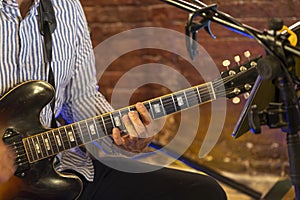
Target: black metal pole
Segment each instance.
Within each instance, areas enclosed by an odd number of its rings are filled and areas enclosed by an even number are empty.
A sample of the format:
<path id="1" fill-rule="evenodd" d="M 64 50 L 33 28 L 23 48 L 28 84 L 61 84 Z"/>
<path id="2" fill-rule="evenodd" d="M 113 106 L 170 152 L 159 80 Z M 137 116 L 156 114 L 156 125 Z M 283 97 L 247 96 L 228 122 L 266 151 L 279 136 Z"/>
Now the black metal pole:
<path id="1" fill-rule="evenodd" d="M 292 185 L 293 184 L 295 192 L 296 200 L 300 200 L 300 141 L 298 132 L 299 130 L 300 118 L 298 101 L 293 84 L 288 81 L 286 77 L 279 77 L 277 81 L 277 86 L 279 89 L 283 100 L 286 107 L 286 117 L 288 126 L 286 131 L 287 133 L 287 138 L 286 136 L 288 150 L 290 170 L 290 175 Z"/>
<path id="2" fill-rule="evenodd" d="M 241 34 L 246 35 L 249 37 L 256 38 L 260 41 L 258 42 L 266 44 L 269 43 L 273 43 L 278 46 L 277 47 L 281 48 L 282 42 L 273 36 L 273 35 L 262 32 L 252 27 L 245 24 L 239 23 L 237 25 L 236 21 L 227 14 L 216 10 L 212 10 L 212 12 L 208 14 L 207 10 L 204 10 L 207 12 L 202 12 L 200 16 L 213 22 L 215 22 L 239 33 L 243 33 Z M 161 1 L 174 6 L 190 13 L 194 13 L 200 11 L 202 10 L 200 9 L 206 9 L 183 0 L 159 0 Z M 296 46 L 293 46 L 289 44 L 284 44 L 283 49 L 284 47 L 284 50 L 293 54 L 293 55 L 300 56 L 300 48 Z"/>

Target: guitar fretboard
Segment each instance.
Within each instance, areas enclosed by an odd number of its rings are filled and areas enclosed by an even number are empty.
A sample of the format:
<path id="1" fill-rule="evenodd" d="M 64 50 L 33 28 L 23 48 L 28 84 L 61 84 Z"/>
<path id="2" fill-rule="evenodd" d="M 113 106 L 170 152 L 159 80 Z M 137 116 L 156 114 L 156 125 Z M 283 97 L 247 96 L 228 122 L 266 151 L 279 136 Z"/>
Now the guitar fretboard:
<path id="1" fill-rule="evenodd" d="M 117 127 L 121 130 L 126 130 L 122 122 L 121 117 L 131 111 L 136 110 L 134 106 L 129 106 L 124 108 L 92 118 L 54 129 L 28 137 L 23 139 L 23 143 L 26 151 L 29 162 L 32 163 L 37 161 L 57 154 L 68 149 L 86 144 L 103 137 L 103 135 L 110 135 L 113 128 Z M 205 103 L 214 100 L 220 96 L 225 97 L 225 93 L 217 87 L 221 84 L 217 81 L 215 82 L 210 82 L 183 90 L 144 102 L 143 103 L 150 113 L 152 118 L 155 119 L 187 109 L 197 105 Z"/>

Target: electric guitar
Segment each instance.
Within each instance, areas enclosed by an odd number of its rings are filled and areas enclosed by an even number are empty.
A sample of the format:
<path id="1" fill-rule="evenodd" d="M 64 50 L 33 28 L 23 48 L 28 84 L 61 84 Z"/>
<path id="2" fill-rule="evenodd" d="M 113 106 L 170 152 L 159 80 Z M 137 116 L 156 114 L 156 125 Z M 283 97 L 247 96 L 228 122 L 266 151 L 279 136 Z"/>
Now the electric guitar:
<path id="1" fill-rule="evenodd" d="M 0 185 L 0 199 L 75 199 L 79 197 L 82 191 L 83 184 L 80 178 L 74 174 L 57 172 L 53 167 L 53 158 L 60 152 L 89 143 L 102 137 L 98 134 L 101 130 L 108 136 L 114 126 L 124 130 L 120 117 L 131 110 L 135 110 L 135 106 L 131 106 L 85 120 L 57 128 L 51 129 L 44 127 L 39 120 L 41 110 L 53 99 L 55 92 L 51 85 L 44 81 L 37 80 L 22 83 L 12 89 L 0 98 L 0 133 L 5 143 L 14 149 L 16 153 L 16 162 L 17 170 L 14 177 L 10 179 L 7 183 Z M 258 75 L 256 69 L 256 61 L 261 57 L 258 57 L 243 64 L 224 72 L 215 81 L 209 82 L 147 101 L 143 102 L 150 113 L 152 118 L 155 119 L 199 105 L 209 102 L 222 97 L 232 98 L 242 93 L 249 92 Z"/>

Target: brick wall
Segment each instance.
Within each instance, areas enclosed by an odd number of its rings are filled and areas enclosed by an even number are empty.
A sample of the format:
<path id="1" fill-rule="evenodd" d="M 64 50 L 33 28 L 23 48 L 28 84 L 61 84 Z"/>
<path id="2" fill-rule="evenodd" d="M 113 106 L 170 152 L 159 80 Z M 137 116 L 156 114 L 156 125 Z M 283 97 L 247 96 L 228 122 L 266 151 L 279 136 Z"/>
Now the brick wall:
<path id="1" fill-rule="evenodd" d="M 252 173 L 265 172 L 284 175 L 288 171 L 285 140 L 285 134 L 278 129 L 273 130 L 263 127 L 263 134 L 256 136 L 249 133 L 236 140 L 231 137 L 231 133 L 245 102 L 242 96 L 240 104 L 234 104 L 228 99 L 226 122 L 217 145 L 206 157 L 198 160 L 198 151 L 209 124 L 210 103 L 201 107 L 200 112 L 202 113 L 197 137 L 191 146 L 184 154 L 198 162 L 217 169 L 236 172 L 247 172 Z M 82 3 L 91 29 L 93 45 L 96 47 L 109 38 L 114 35 L 133 28 L 144 27 L 163 27 L 183 33 L 188 13 L 158 0 L 83 0 Z M 260 30 L 267 28 L 268 20 L 273 17 L 281 17 L 287 26 L 296 22 L 300 17 L 299 11 L 300 1 L 296 0 L 231 0 L 215 1 L 205 0 L 206 4 L 216 3 L 219 10 L 229 14 L 241 22 Z M 185 59 L 166 51 L 151 49 L 139 49 L 121 56 L 109 65 L 99 82 L 101 92 L 105 94 L 109 100 L 115 86 L 125 73 L 136 66 L 152 62 L 164 64 L 173 68 L 183 75 L 193 85 L 203 83 L 203 77 L 199 76 Z M 264 50 L 254 41 L 238 34 L 232 32 L 220 25 L 212 22 L 211 29 L 218 39 L 213 39 L 203 30 L 199 31 L 199 42 L 214 60 L 220 71 L 226 70 L 221 64 L 223 59 L 230 59 L 233 64 L 233 57 L 238 54 L 242 55 L 244 51 L 250 50 L 253 56 L 260 54 L 264 54 Z M 134 91 L 130 99 L 130 104 L 168 93 L 169 89 L 156 84 L 148 84 Z M 167 119 L 166 127 L 160 136 L 155 139 L 162 143 L 167 143 L 172 135 L 172 131 L 176 130 L 179 113 Z M 126 84 L 119 91 L 127 95 Z M 147 75 L 143 74 L 139 78 L 146 79 Z M 165 81 L 173 78 L 166 76 Z M 131 46 L 130 42 L 125 44 Z M 113 49 L 118 47 L 110 47 Z"/>

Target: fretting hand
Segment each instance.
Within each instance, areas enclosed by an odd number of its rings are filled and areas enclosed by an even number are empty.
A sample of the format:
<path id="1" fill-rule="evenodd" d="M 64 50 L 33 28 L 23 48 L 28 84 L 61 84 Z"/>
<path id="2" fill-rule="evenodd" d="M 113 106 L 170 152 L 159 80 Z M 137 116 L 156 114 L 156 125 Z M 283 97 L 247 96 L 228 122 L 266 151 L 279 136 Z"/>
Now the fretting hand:
<path id="1" fill-rule="evenodd" d="M 153 135 L 152 131 L 148 128 L 151 123 L 152 119 L 149 112 L 148 111 L 145 106 L 141 103 L 137 103 L 136 108 L 137 112 L 132 111 L 122 117 L 122 120 L 126 129 L 128 133 L 122 136 L 121 132 L 118 128 L 114 128 L 112 133 L 113 135 L 114 142 L 119 146 L 125 150 L 127 150 L 131 152 L 140 152 L 144 150 L 151 141 L 153 139 Z M 141 120 L 139 116 L 141 116 Z"/>

